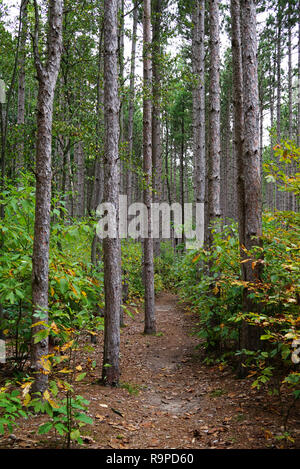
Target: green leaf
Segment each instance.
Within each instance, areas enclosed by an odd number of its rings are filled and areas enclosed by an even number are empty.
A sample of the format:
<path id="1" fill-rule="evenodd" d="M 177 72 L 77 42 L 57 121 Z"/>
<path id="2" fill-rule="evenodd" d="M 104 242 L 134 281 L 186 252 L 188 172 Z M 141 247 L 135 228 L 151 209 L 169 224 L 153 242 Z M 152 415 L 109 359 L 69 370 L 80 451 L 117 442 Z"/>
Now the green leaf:
<path id="1" fill-rule="evenodd" d="M 80 374 L 76 377 L 75 381 L 78 382 L 82 381 L 86 375 L 87 373 L 85 372 Z"/>
<path id="2" fill-rule="evenodd" d="M 53 423 L 51 422 L 45 422 L 47 423 L 43 424 L 39 427 L 38 434 L 40 434 L 40 435 L 48 433 L 52 428 L 53 427 Z"/>
<path id="3" fill-rule="evenodd" d="M 50 332 L 49 329 L 42 329 L 35 334 L 34 335 L 34 344 L 35 344 L 42 341 L 43 340 L 48 337 Z"/>
<path id="4" fill-rule="evenodd" d="M 92 426 L 93 422 L 93 419 L 85 414 L 81 413 L 75 416 L 76 420 L 78 420 L 82 422 L 87 424 L 91 424 Z"/>

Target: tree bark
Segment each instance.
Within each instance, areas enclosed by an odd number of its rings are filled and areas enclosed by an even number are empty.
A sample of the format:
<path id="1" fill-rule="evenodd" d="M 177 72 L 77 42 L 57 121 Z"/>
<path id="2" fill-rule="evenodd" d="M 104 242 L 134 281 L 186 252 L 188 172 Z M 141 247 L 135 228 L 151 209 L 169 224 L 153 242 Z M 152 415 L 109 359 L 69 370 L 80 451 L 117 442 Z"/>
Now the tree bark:
<path id="1" fill-rule="evenodd" d="M 211 226 L 215 223 L 217 230 L 219 225 L 221 216 L 220 203 L 220 113 L 220 49 L 219 18 L 219 0 L 210 0 L 209 6 L 210 16 L 210 66 L 209 107 L 209 148 L 208 201 L 209 218 L 208 223 L 209 227 L 208 238 L 208 246 L 211 247 L 213 242 L 213 236 Z"/>
<path id="2" fill-rule="evenodd" d="M 193 72 L 195 83 L 193 90 L 193 148 L 194 170 L 194 199 L 197 204 L 204 204 L 205 200 L 205 178 L 206 174 L 205 153 L 205 41 L 205 0 L 195 0 L 193 19 L 192 48 L 192 58 Z M 200 221 L 204 229 L 204 218 Z M 204 240 L 204 231 L 202 236 Z M 204 217 L 204 209 L 203 216 Z"/>
<path id="3" fill-rule="evenodd" d="M 33 338 L 36 333 L 46 327 L 42 325 L 34 326 L 35 323 L 41 321 L 48 322 L 48 282 L 49 260 L 50 218 L 51 196 L 51 181 L 52 177 L 51 162 L 52 124 L 54 93 L 59 69 L 62 50 L 62 30 L 63 0 L 49 0 L 49 25 L 47 53 L 47 63 L 43 66 L 38 51 L 38 17 L 37 6 L 35 2 L 36 15 L 35 22 L 34 56 L 39 86 L 38 91 L 37 114 L 36 166 L 36 198 L 32 266 L 32 293 L 33 315 L 33 326 L 32 330 Z M 34 392 L 43 392 L 47 388 L 48 376 L 44 371 L 42 357 L 48 354 L 48 337 L 36 343 L 32 339 L 31 354 L 31 366 L 36 370 L 36 379 L 33 386 Z"/>
<path id="4" fill-rule="evenodd" d="M 145 334 L 152 334 L 156 332 L 155 315 L 154 273 L 153 249 L 151 208 L 152 198 L 152 115 L 151 92 L 151 80 L 152 82 L 151 69 L 152 65 L 151 60 L 151 0 L 144 0 L 143 25 L 143 79 L 144 85 L 143 108 L 143 160 L 144 184 L 143 199 L 147 209 L 148 236 L 143 240 L 144 260 L 144 269 L 145 305 L 145 325 L 144 330 Z"/>
<path id="5" fill-rule="evenodd" d="M 135 0 L 134 3 L 133 19 L 132 38 L 131 60 L 130 81 L 129 103 L 128 120 L 128 158 L 127 181 L 126 185 L 127 189 L 128 204 L 130 205 L 132 201 L 132 174 L 133 152 L 133 135 L 134 113 L 135 86 L 135 73 L 136 51 L 137 34 L 138 14 L 137 1 Z"/>
<path id="6" fill-rule="evenodd" d="M 27 28 L 27 12 L 28 0 L 23 0 L 21 3 L 21 17 L 22 25 L 21 29 L 20 46 L 18 65 L 19 70 L 18 91 L 18 102 L 17 123 L 19 127 L 19 131 L 17 151 L 16 172 L 17 174 L 22 167 L 24 162 L 24 129 L 23 129 L 25 121 L 25 70 L 26 50 Z M 22 130 L 20 133 L 20 129 Z"/>
<path id="7" fill-rule="evenodd" d="M 257 58 L 256 19 L 256 9 L 254 0 L 241 0 L 241 6 L 242 28 L 243 92 L 244 120 L 243 165 L 244 197 L 243 203 L 244 209 L 244 233 L 241 240 L 248 252 L 246 257 L 249 258 L 249 251 L 256 246 L 261 247 L 262 225 L 261 177 L 259 142 L 259 100 L 258 91 Z M 240 349 L 258 350 L 259 345 L 260 329 L 250 325 L 244 321 L 241 326 L 240 337 Z M 257 262 L 253 265 L 255 258 L 243 264 L 243 281 L 255 284 L 261 280 L 261 263 Z M 245 312 L 251 312 L 259 309 L 259 305 L 255 304 L 250 297 L 251 288 L 245 287 L 243 297 L 243 308 Z M 246 369 L 240 366 L 240 375 L 244 374 Z"/>
<path id="8" fill-rule="evenodd" d="M 105 176 L 104 183 L 104 202 L 112 204 L 115 210 L 116 238 L 105 237 L 103 241 L 104 263 L 105 318 L 104 335 L 104 345 L 102 378 L 104 383 L 113 386 L 118 385 L 120 373 L 119 359 L 120 339 L 121 280 L 121 248 L 118 230 L 119 208 L 119 180 L 120 176 L 119 165 L 119 98 L 118 75 L 118 0 L 104 0 L 104 102 L 105 108 L 104 112 L 105 132 L 104 171 Z"/>
<path id="9" fill-rule="evenodd" d="M 152 93 L 153 97 L 152 116 L 152 176 L 154 193 L 153 194 L 153 201 L 156 203 L 160 203 L 162 196 L 162 155 L 161 132 L 161 49 L 161 30 L 162 8 L 162 0 L 152 0 L 152 22 L 153 26 L 152 49 L 152 69 L 153 73 L 152 82 Z M 154 239 L 154 256 L 157 257 L 160 255 L 160 239 Z"/>
<path id="10" fill-rule="evenodd" d="M 85 213 L 85 160 L 84 155 L 83 144 L 81 141 L 74 144 L 74 193 L 73 198 L 74 216 L 79 217 L 83 217 Z"/>

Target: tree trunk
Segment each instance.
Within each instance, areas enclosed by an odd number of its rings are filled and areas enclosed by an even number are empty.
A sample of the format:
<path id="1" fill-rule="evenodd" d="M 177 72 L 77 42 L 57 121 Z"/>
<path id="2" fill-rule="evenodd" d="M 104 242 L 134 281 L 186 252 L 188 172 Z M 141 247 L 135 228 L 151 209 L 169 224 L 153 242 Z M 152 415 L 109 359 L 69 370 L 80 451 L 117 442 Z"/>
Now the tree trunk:
<path id="1" fill-rule="evenodd" d="M 209 183 L 208 188 L 209 226 L 208 243 L 209 249 L 212 245 L 213 241 L 213 236 L 211 228 L 212 224 L 216 224 L 218 230 L 221 215 L 220 204 L 220 115 L 220 54 L 219 49 L 220 45 L 219 26 L 219 0 L 210 0 L 209 7 L 210 5 L 210 73 L 209 102 L 210 106 L 209 113 L 210 117 L 209 122 L 209 170 L 208 179 Z"/>
<path id="2" fill-rule="evenodd" d="M 205 13 L 205 0 L 196 0 L 194 5 L 193 22 L 192 50 L 193 73 L 195 81 L 195 85 L 193 89 L 193 148 L 194 170 L 194 199 L 197 204 L 204 204 L 205 200 L 205 177 L 206 173 L 205 156 L 205 41 L 205 29 L 204 25 Z M 200 237 L 204 240 L 204 209 L 203 212 L 203 218 L 200 225 L 203 226 L 203 232 Z"/>
<path id="3" fill-rule="evenodd" d="M 119 99 L 118 76 L 118 0 L 104 0 L 104 102 L 105 106 L 104 115 L 105 128 L 104 177 L 104 202 L 112 204 L 115 210 L 114 218 L 116 233 L 116 238 L 105 237 L 103 241 L 104 263 L 105 318 L 104 333 L 104 347 L 102 377 L 104 383 L 115 387 L 119 381 L 120 371 L 119 364 L 120 330 L 121 286 L 121 248 L 118 230 L 119 208 L 119 180 L 120 176 L 119 165 Z"/>
<path id="4" fill-rule="evenodd" d="M 23 129 L 25 121 L 25 68 L 26 50 L 27 28 L 27 12 L 28 0 L 22 0 L 21 7 L 21 17 L 22 25 L 21 29 L 20 46 L 18 65 L 19 70 L 18 91 L 18 105 L 17 122 L 19 129 L 18 142 L 17 149 L 16 170 L 17 174 L 24 164 L 24 129 Z"/>
<path id="5" fill-rule="evenodd" d="M 52 176 L 51 163 L 52 123 L 54 93 L 59 70 L 62 47 L 62 26 L 63 0 L 49 0 L 49 22 L 47 63 L 44 67 L 41 62 L 38 50 L 37 24 L 39 20 L 36 5 L 36 33 L 34 43 L 35 62 L 39 86 L 38 90 L 37 113 L 36 167 L 36 198 L 32 266 L 32 287 L 33 325 L 42 320 L 48 323 L 48 286 L 49 254 L 50 222 L 51 192 L 51 180 Z M 44 392 L 48 383 L 48 375 L 44 372 L 42 357 L 48 354 L 48 337 L 36 343 L 32 340 L 31 353 L 31 365 L 36 371 L 36 379 L 32 389 L 36 392 Z M 39 325 L 32 328 L 33 339 L 35 334 L 46 327 Z"/>
<path id="6" fill-rule="evenodd" d="M 256 17 L 256 9 L 254 0 L 242 0 L 241 5 L 242 28 L 243 90 L 244 120 L 243 164 L 244 198 L 242 202 L 244 209 L 244 232 L 241 242 L 248 251 L 257 246 L 261 246 L 262 226 L 261 178 L 259 142 L 259 114 L 257 60 Z M 240 340 L 240 349 L 258 350 L 259 345 L 260 329 L 250 325 L 244 321 L 241 327 Z M 261 275 L 261 264 L 257 261 L 253 266 L 254 258 L 243 264 L 243 280 L 254 284 L 260 281 Z M 259 309 L 250 297 L 251 290 L 245 287 L 243 298 L 243 311 L 251 312 Z M 244 374 L 246 369 L 240 366 L 240 375 Z M 249 252 L 246 257 L 249 258 Z"/>
<path id="7" fill-rule="evenodd" d="M 145 305 L 145 325 L 144 330 L 145 334 L 152 334 L 156 332 L 155 315 L 154 273 L 153 249 L 151 209 L 152 197 L 152 190 L 151 186 L 152 176 L 152 115 L 151 92 L 151 23 L 151 0 L 144 0 L 143 25 L 143 76 L 144 86 L 143 109 L 143 170 L 145 179 L 144 184 L 143 199 L 147 210 L 148 236 L 143 240 L 144 260 L 144 269 Z"/>
<path id="8" fill-rule="evenodd" d="M 160 203 L 162 196 L 162 156 L 161 133 L 161 56 L 161 30 L 162 8 L 162 0 L 152 0 L 152 22 L 153 26 L 152 49 L 152 69 L 153 73 L 152 88 L 153 101 L 152 112 L 152 169 L 153 187 L 154 191 L 153 196 L 153 201 L 156 203 Z M 154 239 L 154 256 L 157 257 L 160 255 L 160 239 Z"/>
<path id="9" fill-rule="evenodd" d="M 127 189 L 128 205 L 130 205 L 132 201 L 132 174 L 133 152 L 133 135 L 134 113 L 135 87 L 135 73 L 136 51 L 137 34 L 138 14 L 138 10 L 137 1 L 135 0 L 134 3 L 133 19 L 132 40 L 131 60 L 130 81 L 129 107 L 128 116 L 128 158 L 127 181 L 126 185 Z"/>
<path id="10" fill-rule="evenodd" d="M 73 202 L 74 206 L 74 216 L 79 217 L 83 217 L 85 213 L 85 160 L 84 156 L 83 145 L 81 141 L 74 145 L 74 192 L 75 192 L 73 196 L 74 200 Z"/>

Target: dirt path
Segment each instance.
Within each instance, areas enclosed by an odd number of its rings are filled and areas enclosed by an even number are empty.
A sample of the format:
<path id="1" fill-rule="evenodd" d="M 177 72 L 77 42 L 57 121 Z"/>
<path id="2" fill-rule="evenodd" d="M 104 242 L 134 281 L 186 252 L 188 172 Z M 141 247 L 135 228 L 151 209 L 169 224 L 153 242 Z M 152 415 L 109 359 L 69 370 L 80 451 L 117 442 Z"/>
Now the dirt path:
<path id="1" fill-rule="evenodd" d="M 170 293 L 161 293 L 156 301 L 157 336 L 147 336 L 143 335 L 143 313 L 135 314 L 134 318 L 126 317 L 127 326 L 122 330 L 121 345 L 122 387 L 114 389 L 94 384 L 99 375 L 89 365 L 93 359 L 97 360 L 96 370 L 101 370 L 102 343 L 99 343 L 93 357 L 82 357 L 82 369 L 88 372 L 84 382 L 80 383 L 76 391 L 90 400 L 89 414 L 94 420 L 94 425 L 85 428 L 84 448 L 111 449 L 152 449 L 251 448 L 264 448 L 284 445 L 273 437 L 282 430 L 280 413 L 275 401 L 263 394 L 252 391 L 248 382 L 237 380 L 229 368 L 203 366 L 199 352 L 195 348 L 199 341 L 191 333 L 198 319 L 185 312 L 178 304 L 178 298 Z M 9 443 L 13 447 L 58 447 L 60 443 L 53 441 L 53 435 L 38 436 L 37 431 L 42 419 L 36 417 L 16 432 L 16 438 Z M 290 420 L 290 433 L 298 438 L 294 443 L 288 442 L 283 446 L 299 447 L 299 420 L 294 415 Z"/>
<path id="2" fill-rule="evenodd" d="M 121 342 L 122 358 L 122 374 L 121 378 L 124 388 L 112 389 L 97 386 L 88 394 L 91 401 L 91 414 L 95 419 L 96 425 L 91 436 L 94 441 L 91 446 L 96 448 L 264 448 L 272 446 L 275 441 L 271 436 L 280 433 L 281 420 L 278 409 L 271 400 L 264 395 L 250 390 L 249 382 L 236 380 L 230 369 L 203 366 L 199 354 L 195 348 L 198 343 L 198 339 L 190 335 L 197 320 L 178 306 L 178 297 L 168 293 L 162 293 L 156 300 L 157 336 L 143 336 L 143 313 L 136 315 L 134 320 L 128 318 L 127 327 L 123 329 Z M 293 430 L 298 429 L 296 420 L 291 419 L 290 425 Z M 114 412 L 112 408 L 120 412 L 122 417 Z"/>

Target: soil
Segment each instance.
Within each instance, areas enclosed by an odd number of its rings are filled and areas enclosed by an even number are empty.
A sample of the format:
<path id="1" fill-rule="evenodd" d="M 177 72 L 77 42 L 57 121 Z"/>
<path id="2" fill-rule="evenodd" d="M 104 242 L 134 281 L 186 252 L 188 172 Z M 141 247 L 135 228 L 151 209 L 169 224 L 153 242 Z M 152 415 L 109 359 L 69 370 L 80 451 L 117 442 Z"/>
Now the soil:
<path id="1" fill-rule="evenodd" d="M 135 313 L 133 318 L 126 316 L 126 324 L 121 333 L 121 388 L 111 388 L 97 384 L 98 373 L 94 370 L 101 370 L 102 343 L 100 339 L 93 354 L 80 356 L 79 363 L 83 370 L 88 372 L 84 380 L 77 385 L 76 392 L 90 401 L 88 413 L 94 420 L 94 426 L 87 425 L 83 431 L 84 448 L 105 449 L 245 449 L 272 448 L 300 448 L 299 414 L 294 407 L 289 418 L 286 438 L 281 438 L 284 432 L 278 399 L 269 395 L 263 390 L 257 391 L 252 389 L 248 379 L 238 380 L 229 366 L 208 366 L 203 364 L 203 351 L 198 347 L 199 339 L 193 333 L 197 318 L 181 305 L 175 295 L 165 292 L 158 296 L 156 302 L 157 334 L 153 336 L 143 335 L 143 312 Z M 53 434 L 37 435 L 38 427 L 46 418 L 39 415 L 20 425 L 11 436 L 0 438 L 0 448 L 61 448 L 63 442 Z M 93 370 L 90 363 L 97 359 L 97 367 Z"/>

